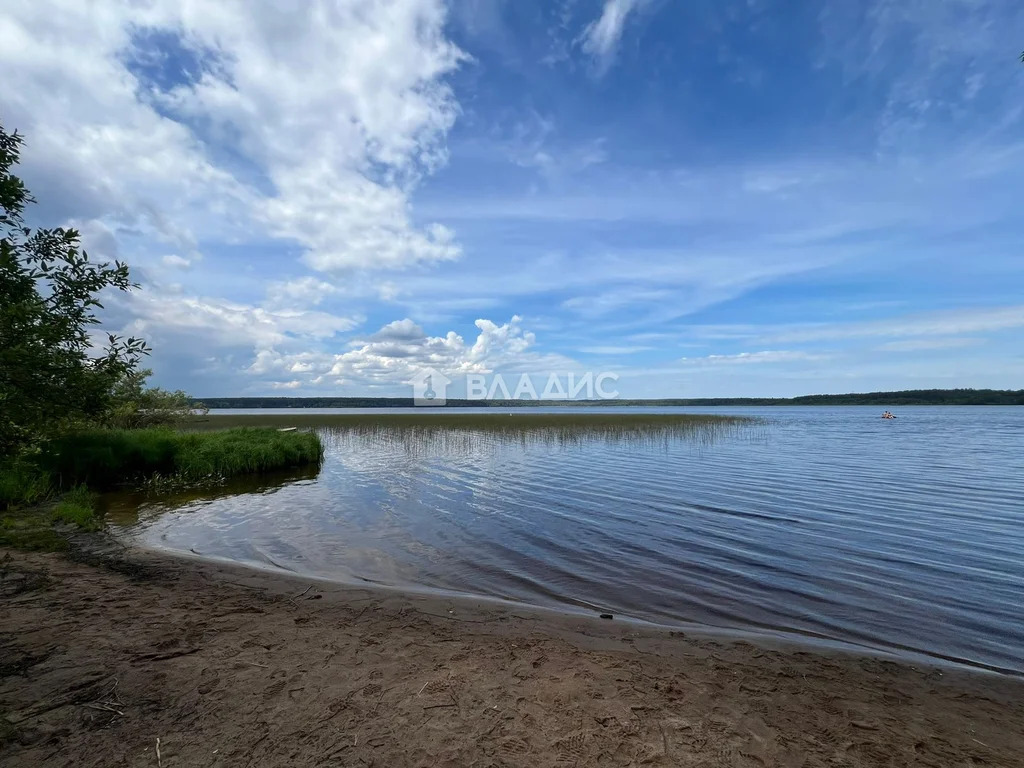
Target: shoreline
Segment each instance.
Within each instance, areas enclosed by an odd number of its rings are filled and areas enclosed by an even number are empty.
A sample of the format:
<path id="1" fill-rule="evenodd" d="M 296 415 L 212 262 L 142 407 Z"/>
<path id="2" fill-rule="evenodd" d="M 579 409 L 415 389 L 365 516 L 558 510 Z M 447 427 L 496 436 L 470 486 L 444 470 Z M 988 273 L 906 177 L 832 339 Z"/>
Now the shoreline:
<path id="1" fill-rule="evenodd" d="M 155 738 L 161 738 L 161 765 L 427 765 L 446 766 L 691 765 L 945 765 L 979 763 L 1020 766 L 1024 752 L 1024 681 L 988 672 L 914 665 L 876 656 L 716 636 L 471 598 L 415 595 L 374 585 L 360 587 L 152 550 L 124 549 L 122 544 L 93 537 L 74 545 L 70 556 L 3 551 L 0 584 L 0 759 L 7 765 L 157 765 Z"/>
<path id="2" fill-rule="evenodd" d="M 343 591 L 356 590 L 376 594 L 383 600 L 387 597 L 436 604 L 457 604 L 471 611 L 487 608 L 508 613 L 531 614 L 531 620 L 546 621 L 552 624 L 586 624 L 599 633 L 616 625 L 665 637 L 683 634 L 689 637 L 720 643 L 744 642 L 788 653 L 808 652 L 887 661 L 910 667 L 927 667 L 946 672 L 959 672 L 1024 680 L 1023 672 L 902 647 L 888 648 L 790 630 L 757 627 L 748 629 L 684 621 L 665 623 L 613 612 L 611 621 L 600 617 L 604 611 L 595 606 L 590 610 L 571 605 L 542 605 L 506 598 L 411 585 L 393 585 L 367 579 L 347 580 L 291 571 L 275 564 L 265 565 L 255 562 L 244 562 L 198 553 L 127 542 L 119 542 L 140 556 L 212 565 L 231 571 L 263 576 L 271 583 L 275 581 L 290 582 L 299 589 L 312 583 Z"/>

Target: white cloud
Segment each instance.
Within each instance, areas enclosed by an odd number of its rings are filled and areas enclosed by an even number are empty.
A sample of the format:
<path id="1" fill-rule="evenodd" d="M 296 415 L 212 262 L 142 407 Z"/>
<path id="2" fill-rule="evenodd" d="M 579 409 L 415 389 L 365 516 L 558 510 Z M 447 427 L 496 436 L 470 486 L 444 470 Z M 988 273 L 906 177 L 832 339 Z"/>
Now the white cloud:
<path id="1" fill-rule="evenodd" d="M 339 292 L 334 284 L 309 276 L 286 281 L 275 281 L 270 283 L 267 288 L 267 296 L 268 304 L 275 307 L 288 306 L 317 306 L 330 296 Z"/>
<path id="2" fill-rule="evenodd" d="M 600 17 L 587 26 L 583 34 L 582 45 L 583 50 L 594 58 L 599 73 L 603 74 L 612 65 L 628 16 L 641 4 L 642 0 L 606 0 Z"/>
<path id="3" fill-rule="evenodd" d="M 168 254 L 162 257 L 162 261 L 165 266 L 181 269 L 188 269 L 192 264 L 191 260 L 180 256 L 176 254 Z"/>
<path id="4" fill-rule="evenodd" d="M 336 355 L 325 351 L 288 351 L 281 347 L 270 346 L 260 350 L 248 371 L 251 375 L 289 382 L 297 379 L 307 388 L 354 385 L 377 388 L 405 386 L 418 373 L 429 366 L 453 378 L 470 373 L 490 373 L 498 370 L 542 372 L 576 370 L 576 362 L 560 356 L 538 353 L 533 348 L 536 342 L 534 334 L 522 328 L 520 317 L 514 316 L 506 323 L 498 324 L 486 319 L 476 320 L 477 336 L 470 344 L 454 330 L 438 337 L 429 335 L 419 325 L 408 319 L 391 322 L 367 337 L 350 342 L 350 350 Z"/>
<path id="5" fill-rule="evenodd" d="M 604 355 L 614 355 L 633 354 L 653 349 L 653 347 L 645 346 L 626 346 L 604 345 L 591 346 L 581 347 L 579 351 L 587 354 Z"/>
<path id="6" fill-rule="evenodd" d="M 928 145 L 929 134 L 940 133 L 948 137 L 966 129 L 976 135 L 976 121 L 984 114 L 989 135 L 1004 133 L 1014 141 L 1019 134 L 1020 106 L 1014 87 L 1020 79 L 1012 60 L 1019 54 L 1019 30 L 1024 22 L 1024 8 L 1018 3 L 983 2 L 956 0 L 936 3 L 931 0 L 869 0 L 859 3 L 824 4 L 820 18 L 822 35 L 820 64 L 838 62 L 848 80 L 870 81 L 884 99 L 875 127 L 879 151 L 918 153 Z M 1008 66 L 992 66 L 992 61 L 1005 57 Z"/>
<path id="7" fill-rule="evenodd" d="M 756 364 L 769 364 L 820 360 L 825 359 L 824 355 L 792 350 L 767 350 L 763 351 L 721 355 L 716 354 L 695 358 L 682 357 L 681 362 L 698 366 L 739 365 Z"/>
<path id="8" fill-rule="evenodd" d="M 973 333 L 994 332 L 1024 327 L 1024 305 L 1002 307 L 961 309 L 908 315 L 882 320 L 840 324 L 825 324 L 807 327 L 796 327 L 769 334 L 772 339 L 783 342 L 797 342 L 878 337 L 929 336 L 954 336 Z"/>
<path id="9" fill-rule="evenodd" d="M 287 309 L 275 310 L 212 298 L 171 295 L 169 291 L 136 293 L 118 302 L 135 317 L 123 329 L 125 333 L 137 334 L 158 345 L 163 344 L 169 347 L 201 343 L 203 349 L 233 347 L 257 350 L 284 344 L 306 344 L 327 339 L 356 327 L 362 319 L 357 317 L 342 317 L 323 312 Z"/>
<path id="10" fill-rule="evenodd" d="M 955 338 L 926 339 L 912 339 L 888 342 L 878 346 L 877 350 L 888 352 L 907 352 L 955 349 L 973 346 L 982 343 L 982 339 L 966 337 Z"/>
<path id="11" fill-rule="evenodd" d="M 460 254 L 452 232 L 438 224 L 414 225 L 408 198 L 422 176 L 445 162 L 444 136 L 455 120 L 457 105 L 443 78 L 458 66 L 464 55 L 444 37 L 445 10 L 440 0 L 355 0 L 313 3 L 298 13 L 273 3 L 224 2 L 212 7 L 197 0 L 155 0 L 146 4 L 10 1 L 0 22 L 0 70 L 20 87 L 0 91 L 0 110 L 8 128 L 16 127 L 28 137 L 23 170 L 30 186 L 57 217 L 114 222 L 175 245 L 182 258 L 192 259 L 201 238 L 232 235 L 240 238 L 281 237 L 299 242 L 311 267 L 329 272 L 358 268 L 389 269 L 455 258 Z M 183 83 L 140 77 L 134 64 L 175 67 L 178 80 L 186 66 L 177 58 L 199 61 Z"/>

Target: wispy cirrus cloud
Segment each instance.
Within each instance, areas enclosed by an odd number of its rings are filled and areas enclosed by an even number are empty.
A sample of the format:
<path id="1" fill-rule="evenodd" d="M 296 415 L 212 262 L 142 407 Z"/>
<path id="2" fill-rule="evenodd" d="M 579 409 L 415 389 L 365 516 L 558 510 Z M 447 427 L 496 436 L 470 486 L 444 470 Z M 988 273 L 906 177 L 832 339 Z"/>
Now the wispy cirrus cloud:
<path id="1" fill-rule="evenodd" d="M 785 363 L 805 361 L 819 361 L 827 358 L 827 355 L 796 350 L 765 350 L 756 352 L 744 352 L 732 354 L 714 354 L 702 357 L 687 357 L 681 358 L 681 362 L 694 366 L 751 365 Z"/>
<path id="2" fill-rule="evenodd" d="M 878 350 L 886 352 L 911 352 L 960 349 L 984 343 L 983 339 L 968 337 L 956 337 L 952 338 L 928 339 L 912 339 L 888 342 L 877 346 Z"/>
<path id="3" fill-rule="evenodd" d="M 882 337 L 951 336 L 965 334 L 1003 331 L 1024 327 L 1024 304 L 1009 306 L 972 308 L 912 314 L 865 322 L 825 324 L 769 332 L 767 337 L 780 342 L 805 342 Z"/>
<path id="4" fill-rule="evenodd" d="M 582 37 L 582 49 L 593 58 L 598 74 L 604 74 L 610 67 L 614 60 L 624 28 L 630 15 L 646 1 L 644 0 L 605 0 L 601 15 L 587 26 Z"/>

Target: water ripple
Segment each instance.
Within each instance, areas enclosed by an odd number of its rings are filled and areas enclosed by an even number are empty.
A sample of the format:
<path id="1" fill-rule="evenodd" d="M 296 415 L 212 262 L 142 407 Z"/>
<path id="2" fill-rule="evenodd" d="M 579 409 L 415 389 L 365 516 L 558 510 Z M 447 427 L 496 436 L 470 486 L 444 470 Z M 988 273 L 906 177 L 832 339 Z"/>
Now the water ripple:
<path id="1" fill-rule="evenodd" d="M 417 437 L 378 430 L 328 433 L 328 457 L 319 477 L 256 492 L 183 502 L 171 500 L 143 504 L 139 536 L 153 544 L 342 579 L 354 578 L 603 611 L 664 623 L 698 622 L 725 627 L 784 631 L 1024 673 L 1024 546 L 1024 408 L 904 408 L 897 422 L 881 422 L 873 408 L 779 408 L 742 411 L 769 418 L 768 426 L 691 439 L 667 433 L 645 441 L 632 432 L 602 440 L 512 438 L 489 432 L 435 430 Z"/>

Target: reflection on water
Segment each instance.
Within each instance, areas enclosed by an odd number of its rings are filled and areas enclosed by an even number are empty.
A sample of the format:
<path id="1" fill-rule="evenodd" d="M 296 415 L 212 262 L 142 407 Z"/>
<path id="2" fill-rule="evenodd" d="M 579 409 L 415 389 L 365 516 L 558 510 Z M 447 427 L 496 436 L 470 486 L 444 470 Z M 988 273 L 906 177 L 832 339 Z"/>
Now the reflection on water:
<path id="1" fill-rule="evenodd" d="M 319 467 L 301 467 L 268 474 L 230 478 L 214 486 L 166 491 L 125 490 L 104 494 L 100 501 L 108 522 L 121 527 L 135 525 L 145 518 L 157 516 L 166 511 L 185 508 L 200 508 L 206 504 L 243 494 L 271 494 L 282 487 L 302 482 L 315 480 L 319 472 Z"/>
<path id="2" fill-rule="evenodd" d="M 904 408 L 897 422 L 879 420 L 876 409 L 846 408 L 745 409 L 771 421 L 754 424 L 665 420 L 631 425 L 603 415 L 581 430 L 567 413 L 560 422 L 537 414 L 486 414 L 486 424 L 467 414 L 453 426 L 418 417 L 362 418 L 320 430 L 328 452 L 319 476 L 270 478 L 221 488 L 212 494 L 144 499 L 121 497 L 114 507 L 140 510 L 134 532 L 147 544 L 334 578 L 430 588 L 616 613 L 666 623 L 693 621 L 724 627 L 782 630 L 890 649 L 901 648 L 1007 670 L 1023 671 L 1024 623 L 1019 610 L 1023 586 L 1024 408 Z"/>
<path id="3" fill-rule="evenodd" d="M 711 417 L 671 417 L 652 415 L 624 418 L 620 415 L 601 416 L 511 414 L 479 415 L 436 418 L 418 418 L 403 416 L 388 418 L 354 418 L 345 424 L 336 424 L 317 429 L 328 451 L 366 451 L 370 456 L 398 451 L 407 456 L 458 459 L 510 445 L 523 449 L 543 447 L 547 449 L 566 449 L 598 444 L 620 445 L 639 450 L 667 449 L 675 441 L 706 447 L 727 436 L 734 437 L 744 431 L 749 437 L 756 433 L 751 431 L 761 420 Z"/>

